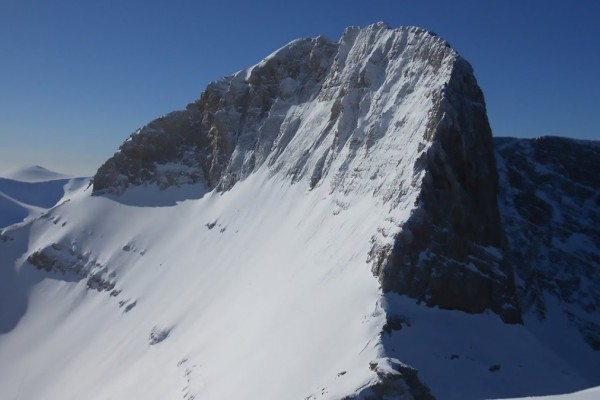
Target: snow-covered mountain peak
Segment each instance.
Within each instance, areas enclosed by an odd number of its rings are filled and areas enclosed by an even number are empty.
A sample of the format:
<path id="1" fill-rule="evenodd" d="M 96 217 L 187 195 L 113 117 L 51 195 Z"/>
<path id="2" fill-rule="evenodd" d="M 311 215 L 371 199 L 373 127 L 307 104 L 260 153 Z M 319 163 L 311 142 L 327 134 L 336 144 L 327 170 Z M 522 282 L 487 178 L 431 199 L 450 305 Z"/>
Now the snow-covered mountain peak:
<path id="1" fill-rule="evenodd" d="M 294 40 L 252 67 L 210 84 L 198 101 L 181 110 L 157 119 L 130 137 L 94 177 L 94 194 L 119 194 L 134 186 L 156 185 L 160 188 L 200 183 L 199 198 L 205 190 L 228 190 L 258 170 L 313 190 L 320 186 L 345 210 L 363 198 L 371 198 L 387 217 L 380 228 L 386 235 L 373 235 L 370 260 L 385 289 L 408 293 L 433 305 L 479 312 L 490 308 L 512 322 L 521 320 L 513 296 L 510 269 L 503 260 L 505 241 L 496 204 L 497 187 L 490 130 L 483 97 L 469 64 L 436 35 L 417 27 L 391 29 L 381 22 L 364 28 L 348 28 L 337 43 L 321 38 Z M 472 277 L 472 287 L 489 280 L 482 292 L 462 288 L 462 282 L 447 279 L 458 270 Z M 428 271 L 426 275 L 442 278 L 424 281 L 414 275 L 414 268 Z M 390 249 L 402 249 L 402 261 Z M 457 292 L 461 294 L 450 298 L 440 293 Z M 449 258 L 446 248 L 458 249 Z M 434 242 L 440 247 L 428 254 Z"/>
<path id="2" fill-rule="evenodd" d="M 94 177 L 94 194 L 120 193 L 134 186 L 157 185 L 162 188 L 200 183 L 199 198 L 205 190 L 229 190 L 258 170 L 313 190 L 320 186 L 345 210 L 363 198 L 371 198 L 387 216 L 380 229 L 388 234 L 372 236 L 371 260 L 385 290 L 395 290 L 424 300 L 431 305 L 481 312 L 490 308 L 512 322 L 521 320 L 513 296 L 510 269 L 503 260 L 505 240 L 500 224 L 496 199 L 497 187 L 490 130 L 482 95 L 469 64 L 437 36 L 417 27 L 391 29 L 380 23 L 360 29 L 347 29 L 338 43 L 324 38 L 296 40 L 278 50 L 253 67 L 210 84 L 199 99 L 185 109 L 157 119 L 130 137 Z M 447 279 L 458 271 L 472 277 L 472 286 L 488 287 L 482 291 L 463 288 L 462 281 Z M 414 268 L 427 271 L 426 275 L 441 278 L 424 281 L 414 275 Z M 390 249 L 402 249 L 402 261 Z M 459 292 L 451 298 L 441 293 Z M 439 248 L 428 253 L 435 242 Z"/>
<path id="3" fill-rule="evenodd" d="M 30 399 L 92 398 L 275 399 L 327 400 L 396 398 L 465 400 L 565 392 L 599 384 L 600 359 L 590 355 L 598 326 L 591 307 L 569 320 L 547 301 L 547 320 L 540 321 L 521 311 L 522 289 L 532 287 L 557 269 L 535 267 L 534 285 L 514 284 L 524 270 L 521 260 L 545 260 L 546 252 L 527 248 L 531 240 L 516 234 L 538 216 L 528 179 L 540 171 L 524 162 L 525 179 L 505 168 L 499 180 L 484 99 L 469 64 L 436 35 L 416 27 L 391 29 L 383 24 L 347 29 L 337 43 L 323 37 L 295 40 L 246 70 L 210 83 L 196 102 L 155 120 L 132 134 L 94 176 L 93 191 L 79 186 L 39 218 L 0 231 L 0 397 Z M 598 238 L 593 224 L 554 221 L 539 231 L 547 234 L 561 229 L 556 258 L 576 244 L 563 229 L 587 228 L 586 243 Z M 597 306 L 597 290 L 583 290 L 567 307 Z M 588 190 L 571 214 L 580 215 L 599 197 Z M 521 146 L 500 147 L 499 160 L 521 154 Z M 587 245 L 584 262 L 596 260 L 597 251 Z M 563 293 L 552 284 L 543 286 L 542 295 Z M 511 219 L 513 205 L 523 200 L 519 218 Z M 596 153 L 585 152 L 591 166 L 597 164 Z M 502 215 L 498 203 L 499 182 L 503 185 L 502 207 Z M 544 161 L 544 172 L 562 164 Z M 522 243 L 522 254 L 510 247 Z M 515 237 L 507 240 L 505 226 Z M 580 331 L 568 326 L 579 321 Z"/>

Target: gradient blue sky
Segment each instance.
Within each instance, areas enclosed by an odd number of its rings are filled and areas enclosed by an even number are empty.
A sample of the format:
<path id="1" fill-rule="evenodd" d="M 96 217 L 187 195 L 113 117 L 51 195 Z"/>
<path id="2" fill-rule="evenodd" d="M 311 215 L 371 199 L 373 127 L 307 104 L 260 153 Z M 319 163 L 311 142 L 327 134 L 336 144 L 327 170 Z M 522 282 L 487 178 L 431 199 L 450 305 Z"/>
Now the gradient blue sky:
<path id="1" fill-rule="evenodd" d="M 347 25 L 364 26 L 381 20 L 391 26 L 416 25 L 435 32 L 444 38 L 472 64 L 486 98 L 491 125 L 496 136 L 532 137 L 547 134 L 600 140 L 600 128 L 597 121 L 600 114 L 600 0 L 518 0 L 502 1 L 458 0 L 286 1 L 97 0 L 93 1 L 71 0 L 0 0 L 0 172 L 16 166 L 39 164 L 58 171 L 89 176 L 136 129 L 158 116 L 183 107 L 198 97 L 207 83 L 256 63 L 276 49 L 296 38 L 324 35 L 337 40 Z"/>

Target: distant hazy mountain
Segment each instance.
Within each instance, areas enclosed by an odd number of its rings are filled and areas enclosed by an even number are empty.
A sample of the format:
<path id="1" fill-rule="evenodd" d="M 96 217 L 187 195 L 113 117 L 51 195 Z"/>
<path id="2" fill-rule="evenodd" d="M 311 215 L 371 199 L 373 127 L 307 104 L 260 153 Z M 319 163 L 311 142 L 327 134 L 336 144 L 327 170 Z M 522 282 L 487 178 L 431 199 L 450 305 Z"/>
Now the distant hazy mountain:
<path id="1" fill-rule="evenodd" d="M 64 196 L 66 191 L 73 190 L 82 185 L 84 178 L 73 179 L 65 175 L 51 171 L 39 166 L 34 166 L 11 170 L 0 174 L 0 228 L 22 221 L 31 216 L 37 216 L 55 205 Z"/>
<path id="2" fill-rule="evenodd" d="M 4 178 L 24 182 L 34 183 L 35 182 L 43 182 L 47 181 L 72 178 L 70 176 L 49 170 L 43 167 L 35 165 L 37 166 L 21 167 L 13 169 L 0 173 L 0 178 Z"/>
<path id="3" fill-rule="evenodd" d="M 491 399 L 567 393 L 600 385 L 599 184 L 595 172 L 600 162 L 597 143 L 554 138 L 532 140 L 492 139 L 483 96 L 469 64 L 435 34 L 413 27 L 390 29 L 382 23 L 363 28 L 348 28 L 337 43 L 323 37 L 293 41 L 250 68 L 210 84 L 195 103 L 153 121 L 130 136 L 94 176 L 91 189 L 84 184 L 62 193 L 60 203 L 38 218 L 0 230 L 0 397 L 14 399 L 311 399 Z M 597 389 L 572 396 L 576 400 L 597 393 Z"/>

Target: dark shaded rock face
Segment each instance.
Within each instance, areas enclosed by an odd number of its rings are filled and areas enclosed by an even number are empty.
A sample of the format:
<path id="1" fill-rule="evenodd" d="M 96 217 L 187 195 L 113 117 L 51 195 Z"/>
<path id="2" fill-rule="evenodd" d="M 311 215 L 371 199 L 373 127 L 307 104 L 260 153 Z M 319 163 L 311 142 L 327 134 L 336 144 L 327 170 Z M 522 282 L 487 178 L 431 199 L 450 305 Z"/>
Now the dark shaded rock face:
<path id="1" fill-rule="evenodd" d="M 477 313 L 491 308 L 507 322 L 521 322 L 520 312 L 514 295 L 513 272 L 506 260 L 506 242 L 497 204 L 498 187 L 491 132 L 487 118 L 483 95 L 476 82 L 469 65 L 462 60 L 458 60 L 449 83 L 437 101 L 436 113 L 430 122 L 428 133 L 434 143 L 416 166 L 426 171 L 416 208 L 397 236 L 387 262 L 378 271 L 384 291 L 390 290 L 416 298 L 431 306 Z"/>
<path id="2" fill-rule="evenodd" d="M 402 363 L 397 360 L 388 358 L 370 364 L 370 368 L 377 373 L 377 382 L 353 397 L 342 400 L 369 400 L 392 399 L 421 400 L 435 400 L 429 388 L 421 382 L 418 376 L 418 371 L 411 367 Z"/>
<path id="3" fill-rule="evenodd" d="M 578 328 L 589 345 L 596 350 L 600 350 L 600 238 L 600 148 L 599 142 L 581 141 L 555 137 L 544 137 L 530 140 L 506 138 L 495 138 L 500 183 L 500 202 L 502 217 L 509 241 L 513 266 L 517 275 L 519 297 L 524 309 L 534 313 L 541 319 L 545 318 L 547 310 L 547 300 L 551 297 L 558 300 L 572 325 Z"/>

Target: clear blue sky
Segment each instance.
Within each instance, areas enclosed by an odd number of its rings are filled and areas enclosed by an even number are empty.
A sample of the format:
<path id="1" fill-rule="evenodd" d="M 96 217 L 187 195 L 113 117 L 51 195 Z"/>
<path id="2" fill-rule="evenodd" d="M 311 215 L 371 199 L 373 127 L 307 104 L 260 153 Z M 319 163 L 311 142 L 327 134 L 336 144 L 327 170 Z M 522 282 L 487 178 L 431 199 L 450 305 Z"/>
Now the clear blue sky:
<path id="1" fill-rule="evenodd" d="M 256 63 L 276 49 L 296 38 L 324 35 L 337 40 L 346 26 L 385 21 L 389 26 L 416 25 L 435 32 L 444 38 L 472 64 L 486 98 L 491 125 L 496 136 L 531 137 L 548 134 L 600 140 L 600 0 L 508 0 L 504 1 L 460 0 L 285 1 L 93 0 L 0 0 L 0 172 L 13 166 L 38 164 L 64 172 L 90 175 L 136 129 L 158 116 L 183 107 L 198 97 L 207 83 Z"/>

